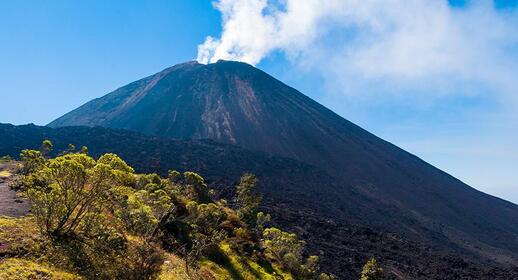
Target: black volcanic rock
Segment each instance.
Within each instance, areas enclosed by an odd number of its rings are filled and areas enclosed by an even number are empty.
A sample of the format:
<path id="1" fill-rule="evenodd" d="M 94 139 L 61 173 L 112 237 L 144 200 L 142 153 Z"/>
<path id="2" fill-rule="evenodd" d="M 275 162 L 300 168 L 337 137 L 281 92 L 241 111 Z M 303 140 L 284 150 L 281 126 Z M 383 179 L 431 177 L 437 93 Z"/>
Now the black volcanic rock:
<path id="1" fill-rule="evenodd" d="M 203 65 L 192 62 L 178 65 L 123 87 L 103 97 L 89 102 L 48 125 L 54 127 L 83 125 L 133 130 L 150 135 L 171 137 L 179 139 L 209 139 L 280 157 L 287 157 L 317 168 L 333 179 L 336 199 L 328 203 L 309 197 L 317 205 L 332 204 L 332 217 L 341 220 L 361 220 L 373 226 L 398 232 L 414 240 L 485 260 L 518 265 L 518 206 L 478 191 L 416 157 L 373 135 L 341 117 L 292 88 L 285 85 L 262 71 L 243 63 L 221 61 L 215 64 Z"/>

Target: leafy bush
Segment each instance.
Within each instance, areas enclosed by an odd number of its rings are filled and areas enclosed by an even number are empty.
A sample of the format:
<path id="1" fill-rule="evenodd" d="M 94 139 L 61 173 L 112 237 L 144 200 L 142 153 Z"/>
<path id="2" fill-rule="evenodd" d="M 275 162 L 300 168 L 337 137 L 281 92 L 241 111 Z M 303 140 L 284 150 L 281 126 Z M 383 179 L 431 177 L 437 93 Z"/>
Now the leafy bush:
<path id="1" fill-rule="evenodd" d="M 262 195 L 255 193 L 255 190 L 257 182 L 257 178 L 253 174 L 247 173 L 242 176 L 239 184 L 236 189 L 236 198 L 238 206 L 238 215 L 240 219 L 252 227 L 256 227 L 257 217 L 257 210 L 262 200 Z"/>
<path id="2" fill-rule="evenodd" d="M 97 161 L 83 153 L 69 153 L 47 160 L 37 151 L 25 151 L 23 161 L 28 172 L 24 178 L 27 195 L 31 202 L 36 221 L 43 234 L 49 237 L 53 245 L 47 253 L 49 259 L 64 266 L 72 264 L 72 268 L 77 269 L 87 278 L 120 279 L 152 279 L 158 274 L 163 259 L 161 251 L 154 245 L 145 240 L 149 233 L 157 223 L 159 214 L 164 211 L 155 206 L 160 200 L 151 192 L 132 188 L 136 183 L 134 170 L 115 154 L 102 155 Z M 138 242 L 129 242 L 125 232 L 134 233 L 144 239 Z"/>
<path id="3" fill-rule="evenodd" d="M 110 189 L 113 185 L 117 185 L 117 172 L 112 167 L 104 163 L 96 161 L 84 154 L 68 154 L 48 161 L 33 177 L 39 180 L 30 180 L 30 184 L 27 188 L 27 194 L 32 204 L 34 213 L 40 226 L 51 237 L 79 236 L 93 238 L 103 233 L 104 228 L 109 227 L 109 223 L 105 208 L 110 204 L 107 196 Z"/>
<path id="4" fill-rule="evenodd" d="M 275 228 L 266 228 L 263 233 L 263 237 L 262 241 L 268 255 L 279 262 L 286 268 L 292 271 L 297 271 L 302 261 L 302 255 L 305 242 L 298 239 L 296 234 L 285 232 Z"/>
<path id="5" fill-rule="evenodd" d="M 184 178 L 185 186 L 183 186 L 184 192 L 189 198 L 196 201 L 205 203 L 211 201 L 211 191 L 205 183 L 204 179 L 199 174 L 192 172 L 184 172 Z"/>
<path id="6" fill-rule="evenodd" d="M 32 150 L 22 150 L 21 154 L 20 152 L 20 157 L 23 163 L 22 174 L 28 174 L 40 169 L 45 162 L 45 159 L 40 151 Z"/>
<path id="7" fill-rule="evenodd" d="M 383 277 L 383 270 L 378 264 L 376 259 L 372 258 L 364 265 L 362 271 L 361 276 L 361 280 L 381 280 Z"/>
<path id="8" fill-rule="evenodd" d="M 305 242 L 298 239 L 297 235 L 293 233 L 288 233 L 276 228 L 268 228 L 264 230 L 262 242 L 267 254 L 268 255 L 279 263 L 286 269 L 298 277 L 297 279 L 332 279 L 332 277 L 324 273 L 320 273 L 319 260 L 318 256 L 310 256 L 306 259 L 303 258 L 303 253 Z"/>

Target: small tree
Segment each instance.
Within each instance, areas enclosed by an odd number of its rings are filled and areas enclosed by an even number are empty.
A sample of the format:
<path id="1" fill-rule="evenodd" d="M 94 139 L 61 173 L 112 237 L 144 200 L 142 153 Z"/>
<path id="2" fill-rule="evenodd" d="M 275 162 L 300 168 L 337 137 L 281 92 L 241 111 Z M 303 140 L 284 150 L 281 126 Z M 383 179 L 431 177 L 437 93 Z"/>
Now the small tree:
<path id="1" fill-rule="evenodd" d="M 110 205 L 107 199 L 110 188 L 118 184 L 118 179 L 121 171 L 100 160 L 98 162 L 84 154 L 67 154 L 50 160 L 35 174 L 40 180 L 31 180 L 27 193 L 33 207 L 33 211 L 39 223 L 46 233 L 54 237 L 60 237 L 74 235 L 79 235 L 91 238 L 99 227 L 103 227 L 106 211 L 103 210 Z"/>
<path id="2" fill-rule="evenodd" d="M 301 240 L 299 240 L 296 234 L 282 231 L 276 228 L 268 228 L 264 230 L 262 242 L 268 256 L 276 261 L 300 279 L 333 279 L 333 277 L 323 273 L 320 274 L 319 258 L 316 256 L 310 256 L 304 260 L 303 253 L 305 242 Z"/>
<path id="3" fill-rule="evenodd" d="M 171 203 L 161 184 L 147 184 L 146 188 L 139 190 L 134 189 L 136 181 L 133 169 L 115 154 L 104 154 L 97 161 L 85 154 L 79 153 L 70 153 L 47 160 L 37 151 L 26 150 L 22 153 L 25 167 L 31 171 L 23 177 L 27 188 L 27 195 L 31 202 L 34 216 L 42 232 L 48 236 L 53 244 L 58 244 L 59 255 L 63 254 L 75 262 L 87 279 L 155 279 L 164 260 L 163 252 L 152 243 L 149 233 L 158 223 L 158 217 L 168 211 Z M 143 238 L 126 238 L 126 231 Z M 148 178 L 156 178 L 151 174 Z"/>
<path id="4" fill-rule="evenodd" d="M 84 146 L 83 145 L 79 152 L 79 153 L 86 154 L 86 156 L 89 152 L 88 147 Z"/>
<path id="5" fill-rule="evenodd" d="M 265 227 L 271 220 L 271 216 L 270 214 L 266 214 L 263 212 L 258 212 L 256 216 L 256 230 L 260 232 L 263 232 Z"/>
<path id="6" fill-rule="evenodd" d="M 318 256 L 311 256 L 306 259 L 305 263 L 301 266 L 301 273 L 302 278 L 307 279 L 318 279 L 320 268 L 320 260 Z"/>
<path id="7" fill-rule="evenodd" d="M 153 207 L 147 203 L 148 193 L 144 190 L 136 191 L 130 187 L 122 186 L 117 187 L 113 188 L 112 187 L 110 196 L 115 205 L 117 206 L 112 209 L 113 214 L 121 221 L 124 226 L 130 233 L 146 237 L 150 235 L 155 229 L 159 221 L 157 217 L 155 216 Z"/>
<path id="8" fill-rule="evenodd" d="M 383 276 L 383 270 L 378 264 L 376 260 L 377 259 L 371 258 L 363 267 L 361 276 L 360 280 L 381 280 Z"/>
<path id="9" fill-rule="evenodd" d="M 199 202 L 205 203 L 211 201 L 210 194 L 210 189 L 205 183 L 204 179 L 199 174 L 192 172 L 184 172 L 184 176 L 186 185 L 185 187 L 187 190 L 187 195 L 191 198 Z"/>
<path id="10" fill-rule="evenodd" d="M 168 179 L 173 183 L 175 183 L 181 175 L 180 172 L 179 172 L 175 170 L 169 170 L 168 173 Z"/>
<path id="11" fill-rule="evenodd" d="M 282 231 L 276 228 L 266 228 L 263 233 L 263 246 L 265 247 L 267 254 L 285 267 L 291 271 L 298 271 L 300 265 L 302 261 L 302 255 L 305 242 L 301 240 L 299 240 L 296 234 Z"/>
<path id="12" fill-rule="evenodd" d="M 38 170 L 44 165 L 45 161 L 45 159 L 40 151 L 32 150 L 26 150 L 22 150 L 20 154 L 21 162 L 22 160 L 23 167 L 21 171 L 23 175 L 27 175 Z"/>
<path id="13" fill-rule="evenodd" d="M 217 250 L 220 242 L 224 240 L 227 236 L 226 232 L 220 228 L 220 224 L 226 218 L 226 214 L 215 203 L 202 204 L 198 204 L 194 202 L 190 202 L 187 206 L 189 213 L 188 222 L 190 226 L 190 232 L 189 236 L 191 243 L 190 250 L 185 259 L 186 263 L 186 266 L 193 263 L 201 257 L 212 251 Z"/>
<path id="14" fill-rule="evenodd" d="M 41 150 L 42 154 L 46 156 L 52 151 L 53 145 L 51 141 L 47 139 L 42 142 Z"/>
<path id="15" fill-rule="evenodd" d="M 239 184 L 236 189 L 236 199 L 238 206 L 238 217 L 246 223 L 253 227 L 257 226 L 256 225 L 257 219 L 257 212 L 263 197 L 259 194 L 255 193 L 255 190 L 257 182 L 257 178 L 253 174 L 247 173 L 242 176 Z"/>

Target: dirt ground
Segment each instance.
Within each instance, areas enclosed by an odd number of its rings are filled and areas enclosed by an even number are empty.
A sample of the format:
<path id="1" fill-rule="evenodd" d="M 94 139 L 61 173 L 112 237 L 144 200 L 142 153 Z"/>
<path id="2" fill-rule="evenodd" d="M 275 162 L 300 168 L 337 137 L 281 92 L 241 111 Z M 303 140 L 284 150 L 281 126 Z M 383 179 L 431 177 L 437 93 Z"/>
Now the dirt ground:
<path id="1" fill-rule="evenodd" d="M 10 189 L 9 184 L 14 178 L 16 170 L 16 164 L 12 163 L 0 163 L 0 216 L 20 217 L 29 213 L 30 211 L 30 206 L 26 199 L 18 197 L 15 191 Z"/>

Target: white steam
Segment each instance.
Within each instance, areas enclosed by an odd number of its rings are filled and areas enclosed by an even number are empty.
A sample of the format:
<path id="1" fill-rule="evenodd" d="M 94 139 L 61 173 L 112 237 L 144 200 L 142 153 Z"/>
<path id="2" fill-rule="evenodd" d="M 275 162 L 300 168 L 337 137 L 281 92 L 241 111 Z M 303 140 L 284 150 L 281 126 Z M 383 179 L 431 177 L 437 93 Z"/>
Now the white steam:
<path id="1" fill-rule="evenodd" d="M 220 0 L 213 4 L 222 13 L 223 21 L 223 32 L 220 39 L 215 39 L 207 36 L 206 42 L 198 46 L 198 62 L 203 63 L 211 63 L 221 59 L 242 61 L 252 64 L 256 64 L 273 50 L 282 50 L 290 53 L 291 48 L 295 51 L 300 50 L 312 44 L 317 37 L 317 31 L 321 26 L 323 20 L 341 6 L 340 1 L 300 0 L 296 1 L 290 0 L 279 3 L 263 0 Z"/>
<path id="2" fill-rule="evenodd" d="M 490 87 L 517 88 L 513 75 L 518 68 L 518 13 L 511 10 L 495 10 L 492 0 L 471 1 L 467 7 L 457 8 L 450 6 L 446 0 L 297 0 L 218 0 L 213 6 L 221 12 L 223 30 L 220 38 L 207 37 L 206 41 L 198 47 L 198 62 L 203 63 L 213 63 L 220 59 L 242 61 L 255 65 L 273 52 L 281 52 L 295 65 L 314 70 L 341 83 L 351 91 L 363 87 L 360 83 L 376 81 L 396 86 L 403 84 L 412 87 L 424 81 L 441 88 L 443 82 L 454 76 L 456 81 L 482 83 Z"/>

